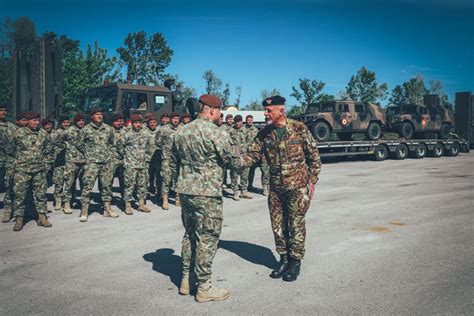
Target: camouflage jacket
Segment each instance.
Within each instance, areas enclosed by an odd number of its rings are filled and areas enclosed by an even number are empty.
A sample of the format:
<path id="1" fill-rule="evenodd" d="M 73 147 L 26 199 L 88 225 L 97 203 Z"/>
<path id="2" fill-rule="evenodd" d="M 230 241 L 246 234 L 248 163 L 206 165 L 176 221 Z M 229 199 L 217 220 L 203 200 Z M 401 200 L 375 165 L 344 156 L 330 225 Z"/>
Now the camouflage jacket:
<path id="1" fill-rule="evenodd" d="M 54 129 L 51 134 L 51 140 L 53 144 L 54 152 L 54 162 L 55 166 L 64 166 L 65 164 L 65 144 L 64 139 L 65 129 L 60 128 Z"/>
<path id="2" fill-rule="evenodd" d="M 237 145 L 239 146 L 242 153 L 244 153 L 247 147 L 251 140 L 249 136 L 249 133 L 243 126 L 240 128 L 233 127 L 229 129 L 229 134 L 231 138 L 232 142 L 232 144 Z"/>
<path id="3" fill-rule="evenodd" d="M 316 142 L 307 127 L 302 123 L 291 119 L 287 119 L 285 133 L 281 142 L 277 137 L 274 125 L 268 125 L 259 132 L 253 142 L 249 145 L 247 153 L 244 157 L 244 163 L 249 167 L 260 160 L 262 154 L 265 156 L 270 168 L 270 186 L 272 190 L 284 190 L 300 188 L 316 182 L 321 169 L 321 162 Z"/>
<path id="4" fill-rule="evenodd" d="M 224 122 L 221 126 L 220 129 L 221 129 L 226 132 L 229 133 L 230 133 L 230 130 L 234 127 L 231 125 L 229 125 Z"/>
<path id="5" fill-rule="evenodd" d="M 75 125 L 71 125 L 64 133 L 64 139 L 66 151 L 65 158 L 66 156 L 66 162 L 79 163 L 85 163 L 85 158 L 83 153 L 79 149 L 79 136 L 81 129 Z"/>
<path id="6" fill-rule="evenodd" d="M 246 129 L 249 135 L 248 135 L 250 142 L 254 140 L 259 131 L 259 129 L 253 125 L 250 126 L 246 125 L 245 125 L 245 129 Z"/>
<path id="7" fill-rule="evenodd" d="M 104 123 L 97 125 L 92 122 L 80 130 L 79 137 L 78 148 L 84 155 L 87 163 L 109 163 L 111 154 L 114 147 L 114 135 L 112 127 Z"/>
<path id="8" fill-rule="evenodd" d="M 238 168 L 242 167 L 242 161 L 236 157 L 233 157 L 233 151 L 230 136 L 207 118 L 199 117 L 178 130 L 174 136 L 172 146 L 171 159 L 175 164 L 170 164 L 180 168 L 175 191 L 179 193 L 199 196 L 222 197 L 222 183 L 224 167 L 231 168 Z"/>
<path id="9" fill-rule="evenodd" d="M 159 129 L 159 130 L 156 134 L 155 143 L 157 147 L 161 154 L 161 158 L 162 160 L 169 159 L 169 155 L 164 154 L 169 153 L 171 149 L 172 142 L 173 136 L 174 133 L 182 127 L 180 126 L 174 126 L 174 125 L 170 123 L 166 125 L 165 125 Z"/>
<path id="10" fill-rule="evenodd" d="M 33 131 L 28 128 L 18 128 L 15 133 L 14 138 L 14 142 L 16 150 L 15 155 L 15 168 L 20 171 L 32 173 L 33 172 L 37 172 L 45 169 L 45 161 L 44 157 L 48 155 L 53 151 L 52 144 L 49 140 L 50 136 L 45 130 L 41 129 Z"/>
<path id="11" fill-rule="evenodd" d="M 55 160 L 55 155 L 54 150 L 51 150 L 44 158 L 46 164 L 53 164 Z M 49 136 L 48 138 L 49 146 L 54 149 L 54 145 L 52 135 L 53 134 L 51 130 L 51 132 L 47 132 L 45 129 L 45 131 Z"/>
<path id="12" fill-rule="evenodd" d="M 15 154 L 14 137 L 17 127 L 13 124 L 9 122 L 0 122 L 0 163 L 9 163 L 13 162 Z"/>
<path id="13" fill-rule="evenodd" d="M 111 151 L 111 163 L 116 164 L 122 164 L 124 159 L 124 148 L 123 150 L 124 142 L 124 136 L 128 130 L 122 127 L 123 128 L 117 129 L 113 128 L 114 138 L 114 145 Z"/>
<path id="14" fill-rule="evenodd" d="M 155 159 L 158 154 L 158 150 L 157 152 L 158 147 L 156 143 L 156 136 L 159 130 L 159 128 L 155 128 L 155 130 L 152 130 L 148 127 L 144 127 L 143 129 L 145 133 L 149 140 L 148 140 L 150 145 L 147 149 L 146 161 L 149 162 L 153 159 Z"/>
<path id="15" fill-rule="evenodd" d="M 137 131 L 132 128 L 124 133 L 124 165 L 126 168 L 141 169 L 146 168 L 146 160 L 147 150 L 150 145 L 150 139 L 146 132 L 143 128 Z"/>

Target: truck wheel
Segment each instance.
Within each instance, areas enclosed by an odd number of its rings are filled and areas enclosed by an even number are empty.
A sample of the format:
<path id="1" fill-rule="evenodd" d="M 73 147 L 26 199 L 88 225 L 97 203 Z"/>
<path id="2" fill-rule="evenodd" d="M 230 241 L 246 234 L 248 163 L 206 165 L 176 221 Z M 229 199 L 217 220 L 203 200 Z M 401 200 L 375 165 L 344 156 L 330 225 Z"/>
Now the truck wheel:
<path id="1" fill-rule="evenodd" d="M 400 127 L 400 129 L 399 134 L 406 139 L 412 139 L 414 133 L 414 129 L 410 122 L 403 122 Z"/>
<path id="2" fill-rule="evenodd" d="M 338 138 L 342 141 L 351 141 L 352 139 L 352 133 L 345 132 L 343 133 L 339 133 L 337 134 Z"/>
<path id="3" fill-rule="evenodd" d="M 399 144 L 396 148 L 394 154 L 395 159 L 399 160 L 403 160 L 407 158 L 409 152 L 408 147 L 404 144 Z"/>
<path id="4" fill-rule="evenodd" d="M 437 158 L 443 156 L 444 152 L 444 146 L 440 143 L 438 143 L 434 145 L 433 149 L 430 154 L 430 156 Z"/>
<path id="5" fill-rule="evenodd" d="M 313 128 L 313 135 L 316 139 L 316 140 L 320 142 L 324 142 L 328 140 L 330 135 L 330 129 L 328 124 L 324 122 L 319 122 L 315 124 Z"/>
<path id="6" fill-rule="evenodd" d="M 375 122 L 371 122 L 368 127 L 367 132 L 367 136 L 369 140 L 377 140 L 381 138 L 382 134 L 382 129 L 379 123 Z"/>
<path id="7" fill-rule="evenodd" d="M 448 124 L 442 124 L 441 128 L 440 129 L 438 134 L 441 139 L 448 139 L 449 137 L 451 128 L 450 127 Z"/>
<path id="8" fill-rule="evenodd" d="M 460 149 L 460 147 L 458 143 L 453 143 L 450 148 L 448 152 L 448 155 L 452 157 L 458 156 Z"/>
<path id="9" fill-rule="evenodd" d="M 374 159 L 377 161 L 382 161 L 388 158 L 388 150 L 386 146 L 381 144 L 377 146 L 374 151 Z"/>
<path id="10" fill-rule="evenodd" d="M 425 157 L 427 152 L 426 144 L 420 143 L 415 146 L 415 150 L 412 152 L 411 156 L 414 158 L 421 159 Z"/>

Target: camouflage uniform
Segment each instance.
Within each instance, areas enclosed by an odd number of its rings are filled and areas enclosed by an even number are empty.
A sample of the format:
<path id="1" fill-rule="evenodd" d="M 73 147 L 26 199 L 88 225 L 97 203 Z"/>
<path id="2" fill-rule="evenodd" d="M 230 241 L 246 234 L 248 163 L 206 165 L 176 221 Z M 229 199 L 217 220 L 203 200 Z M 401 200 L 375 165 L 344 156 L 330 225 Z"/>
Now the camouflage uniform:
<path id="1" fill-rule="evenodd" d="M 183 274 L 189 274 L 193 254 L 194 258 L 195 273 L 200 284 L 204 283 L 211 278 L 211 270 L 212 262 L 216 252 L 222 225 L 222 192 L 221 187 L 224 167 L 233 165 L 240 168 L 238 159 L 233 160 L 231 142 L 229 135 L 225 133 L 207 118 L 200 117 L 184 126 L 176 133 L 173 141 L 171 158 L 180 168 L 175 191 L 180 194 L 182 205 L 182 219 L 185 230 L 182 243 Z"/>
<path id="2" fill-rule="evenodd" d="M 173 140 L 173 136 L 177 130 L 181 128 L 179 125 L 175 126 L 171 123 L 161 127 L 156 135 L 156 145 L 161 148 L 161 156 L 162 164 L 161 175 L 162 179 L 161 188 L 161 195 L 168 195 L 171 188 L 173 189 L 178 177 L 178 166 L 173 165 L 175 162 L 170 161 L 170 155 L 171 147 Z"/>
<path id="3" fill-rule="evenodd" d="M 113 180 L 115 176 L 118 177 L 119 183 L 119 189 L 123 199 L 124 195 L 125 182 L 124 177 L 124 159 L 123 154 L 124 136 L 126 132 L 125 128 L 122 127 L 118 129 L 113 128 L 114 132 L 114 146 L 112 150 L 111 156 L 111 160 L 112 176 L 113 174 L 112 181 L 113 186 Z"/>
<path id="4" fill-rule="evenodd" d="M 101 185 L 101 190 L 102 202 L 110 202 L 112 197 L 111 186 L 113 176 L 110 161 L 110 155 L 114 147 L 114 133 L 112 127 L 104 123 L 98 125 L 92 122 L 80 130 L 78 144 L 80 151 L 84 154 L 86 161 L 85 170 L 83 180 L 84 186 L 82 191 L 83 205 L 89 205 L 90 199 L 90 194 L 92 191 L 95 183 L 98 177 Z"/>
<path id="5" fill-rule="evenodd" d="M 147 166 L 145 162 L 146 161 L 147 149 L 149 148 L 150 140 L 147 134 L 143 129 L 137 130 L 130 128 L 124 135 L 124 147 L 125 185 L 125 190 L 124 199 L 129 202 L 132 200 L 135 187 L 136 187 L 137 197 L 139 200 L 147 198 Z"/>
<path id="6" fill-rule="evenodd" d="M 65 129 L 58 128 L 51 133 L 51 137 L 54 147 L 54 168 L 53 173 L 54 195 L 56 199 L 62 197 L 63 193 L 65 178 L 65 150 L 64 137 Z"/>
<path id="7" fill-rule="evenodd" d="M 223 123 L 220 127 L 220 129 L 226 132 L 230 137 L 230 132 L 233 127 L 232 126 L 225 123 Z M 229 168 L 228 170 L 227 166 L 224 170 L 223 175 L 223 186 L 226 186 L 227 184 L 227 177 Z"/>
<path id="8" fill-rule="evenodd" d="M 52 151 L 48 133 L 41 128 L 37 131 L 33 131 L 28 128 L 18 128 L 14 136 L 14 144 L 16 149 L 15 158 L 15 168 L 13 189 L 14 195 L 14 217 L 23 217 L 25 210 L 25 201 L 27 196 L 29 184 L 31 183 L 35 202 L 38 213 L 43 214 L 47 214 L 46 195 L 47 187 L 45 171 L 45 164 L 44 157 Z"/>
<path id="9" fill-rule="evenodd" d="M 161 159 L 158 157 L 160 153 L 158 150 L 158 147 L 156 143 L 156 136 L 160 128 L 156 128 L 153 130 L 148 127 L 144 127 L 143 129 L 148 138 L 149 146 L 147 150 L 146 160 L 147 170 L 147 182 L 150 187 L 151 193 L 155 194 L 162 191 L 160 189 L 161 182 L 160 184 L 161 178 L 159 177 L 160 169 L 160 165 Z"/>
<path id="10" fill-rule="evenodd" d="M 238 170 L 231 170 L 231 187 L 234 192 L 239 191 L 237 190 L 247 191 L 248 183 L 249 172 L 249 168 L 248 167 Z M 232 143 L 239 146 L 241 150 L 241 153 L 245 153 L 247 146 L 250 141 L 249 137 L 250 135 L 246 129 L 242 125 L 240 128 L 236 128 L 235 126 L 229 129 L 229 134 L 232 140 Z M 240 184 L 238 183 L 240 179 Z"/>
<path id="11" fill-rule="evenodd" d="M 63 196 L 63 202 L 71 202 L 74 197 L 76 186 L 76 182 L 79 178 L 80 188 L 82 191 L 83 187 L 83 179 L 85 168 L 85 163 L 86 161 L 83 153 L 79 149 L 79 136 L 81 129 L 76 126 L 77 125 L 72 125 L 65 131 L 64 135 L 64 139 L 66 151 L 65 158 L 66 156 L 65 173 L 65 188 Z"/>
<path id="12" fill-rule="evenodd" d="M 281 141 L 278 137 L 274 126 L 270 125 L 261 130 L 253 142 L 249 145 L 247 154 L 244 158 L 245 164 L 249 166 L 259 161 L 262 155 L 266 156 L 270 169 L 270 193 L 268 201 L 270 210 L 270 214 L 277 252 L 281 255 L 289 254 L 293 259 L 302 259 L 305 251 L 304 247 L 306 230 L 305 225 L 305 215 L 310 205 L 309 188 L 309 183 L 316 183 L 321 167 L 321 163 L 318 150 L 314 139 L 306 126 L 302 123 L 291 119 L 287 119 L 284 134 Z"/>
<path id="13" fill-rule="evenodd" d="M 11 212 L 12 206 L 13 197 L 12 186 L 12 179 L 14 172 L 14 164 L 15 155 L 14 136 L 17 128 L 14 124 L 7 122 L 0 122 L 0 176 L 3 184 L 3 188 L 5 192 L 4 201 L 4 208 L 6 212 Z"/>
<path id="14" fill-rule="evenodd" d="M 250 125 L 246 124 L 244 128 L 245 128 L 248 134 L 248 140 L 250 144 L 250 141 L 251 143 L 258 133 L 258 128 L 253 125 Z M 254 176 L 257 165 L 253 165 L 253 166 L 249 168 L 248 184 L 248 188 L 246 189 L 249 189 L 254 186 L 253 185 Z"/>
<path id="15" fill-rule="evenodd" d="M 47 185 L 48 187 L 52 185 L 53 174 L 54 168 L 54 153 L 53 151 L 43 158 L 45 158 L 45 170 L 47 178 Z M 49 142 L 52 144 L 49 146 L 53 146 L 53 143 L 52 132 L 48 132 L 45 130 L 49 135 Z"/>

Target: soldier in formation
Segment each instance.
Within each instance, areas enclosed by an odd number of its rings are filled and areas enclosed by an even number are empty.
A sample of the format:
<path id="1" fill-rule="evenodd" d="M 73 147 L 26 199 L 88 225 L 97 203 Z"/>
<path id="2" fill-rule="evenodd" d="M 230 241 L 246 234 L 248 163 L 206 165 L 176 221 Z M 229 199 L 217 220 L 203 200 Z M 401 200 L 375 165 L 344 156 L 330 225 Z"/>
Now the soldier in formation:
<path id="1" fill-rule="evenodd" d="M 161 163 L 158 157 L 158 147 L 156 144 L 156 136 L 159 130 L 158 125 L 157 118 L 151 113 L 147 113 L 146 117 L 146 126 L 144 129 L 145 134 L 147 135 L 148 141 L 149 146 L 146 153 L 147 179 L 148 192 L 152 194 L 160 195 L 161 189 L 161 179 L 159 175 Z"/>
<path id="2" fill-rule="evenodd" d="M 66 116 L 62 116 L 59 120 L 59 124 L 58 128 L 53 131 L 51 136 L 54 148 L 54 161 L 53 180 L 54 188 L 55 208 L 54 206 L 55 211 L 60 211 L 62 208 L 62 198 L 64 187 L 65 156 L 64 134 L 66 130 L 70 125 L 70 119 Z"/>
<path id="3" fill-rule="evenodd" d="M 249 173 L 249 169 L 250 168 L 246 167 L 239 170 L 231 170 L 231 188 L 233 191 L 233 199 L 237 201 L 240 200 L 240 195 L 244 198 L 250 199 L 253 197 L 247 192 L 248 185 Z M 233 127 L 229 130 L 229 134 L 233 143 L 241 148 L 242 153 L 244 152 L 248 145 L 253 139 L 251 139 L 247 129 L 243 127 L 243 119 L 241 115 L 236 115 L 234 118 L 234 122 Z"/>
<path id="4" fill-rule="evenodd" d="M 45 156 L 45 168 L 47 179 L 47 185 L 49 188 L 52 184 L 53 171 L 54 163 L 54 153 L 52 152 Z M 54 122 L 49 119 L 43 119 L 41 123 L 42 127 L 49 135 L 50 142 L 52 142 L 52 133 L 54 126 Z"/>
<path id="5" fill-rule="evenodd" d="M 114 178 L 117 177 L 119 182 L 119 190 L 123 199 L 124 197 L 124 187 L 125 183 L 124 178 L 124 154 L 121 148 L 123 145 L 125 130 L 124 126 L 125 122 L 122 114 L 117 113 L 112 116 L 112 124 L 114 135 L 114 145 L 112 148 L 111 156 L 112 178 L 112 184 Z"/>
<path id="6" fill-rule="evenodd" d="M 8 113 L 6 105 L 0 104 L 0 178 L 5 195 L 4 198 L 4 211 L 2 221 L 3 223 L 7 223 L 11 220 L 12 212 L 13 191 L 12 190 L 12 178 L 14 173 L 15 159 L 15 150 L 13 141 L 15 132 L 16 132 L 17 128 L 14 124 L 7 122 L 6 117 Z"/>

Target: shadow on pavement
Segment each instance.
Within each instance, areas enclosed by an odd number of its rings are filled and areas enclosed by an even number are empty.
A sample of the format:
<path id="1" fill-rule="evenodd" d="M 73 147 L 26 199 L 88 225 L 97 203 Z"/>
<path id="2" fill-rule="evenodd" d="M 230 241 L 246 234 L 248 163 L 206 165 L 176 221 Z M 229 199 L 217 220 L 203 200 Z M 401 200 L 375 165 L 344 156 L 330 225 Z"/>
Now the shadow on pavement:
<path id="1" fill-rule="evenodd" d="M 144 260 L 153 263 L 153 270 L 169 277 L 171 282 L 177 287 L 181 286 L 180 285 L 182 275 L 182 264 L 181 257 L 174 254 L 175 250 L 168 248 L 162 248 L 164 249 L 159 249 L 154 252 L 143 255 Z"/>
<path id="2" fill-rule="evenodd" d="M 227 250 L 234 253 L 240 257 L 252 263 L 264 266 L 271 269 L 276 268 L 277 262 L 271 250 L 265 247 L 246 242 L 238 241 L 233 241 L 219 240 L 219 247 Z"/>

